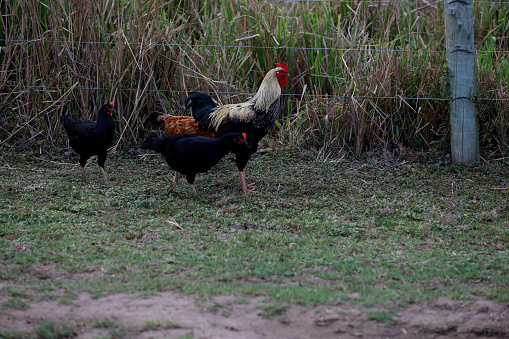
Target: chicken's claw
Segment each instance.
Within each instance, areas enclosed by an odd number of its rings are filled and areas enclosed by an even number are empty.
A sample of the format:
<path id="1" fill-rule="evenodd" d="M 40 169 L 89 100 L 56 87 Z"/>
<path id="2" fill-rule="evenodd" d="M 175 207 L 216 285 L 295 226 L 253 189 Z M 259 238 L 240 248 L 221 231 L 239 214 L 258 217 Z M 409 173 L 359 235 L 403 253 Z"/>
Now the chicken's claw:
<path id="1" fill-rule="evenodd" d="M 256 192 L 256 185 L 255 187 L 256 183 L 254 182 L 246 185 L 246 189 L 245 193 L 251 192 L 250 193 Z"/>
<path id="2" fill-rule="evenodd" d="M 244 171 L 240 171 L 239 169 L 240 178 L 241 182 L 241 186 L 244 193 L 252 193 L 256 192 L 256 190 L 255 183 L 246 184 Z"/>

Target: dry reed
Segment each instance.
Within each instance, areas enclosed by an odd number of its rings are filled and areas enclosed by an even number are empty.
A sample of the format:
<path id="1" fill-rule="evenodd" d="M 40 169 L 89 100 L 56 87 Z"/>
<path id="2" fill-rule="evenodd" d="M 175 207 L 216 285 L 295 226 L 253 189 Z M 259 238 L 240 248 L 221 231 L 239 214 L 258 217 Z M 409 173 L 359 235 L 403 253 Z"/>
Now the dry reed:
<path id="1" fill-rule="evenodd" d="M 370 149 L 397 147 L 427 148 L 448 143 L 448 102 L 426 98 L 448 98 L 446 61 L 444 52 L 442 9 L 437 5 L 361 3 L 233 1 L 223 0 L 215 2 L 178 0 L 102 1 L 73 1 L 1 0 L 0 63 L 0 142 L 20 140 L 51 146 L 62 143 L 63 134 L 57 118 L 65 111 L 75 118 L 92 119 L 103 102 L 114 100 L 118 112 L 116 146 L 135 144 L 145 137 L 144 118 L 154 109 L 176 114 L 183 98 L 192 90 L 209 91 L 221 103 L 244 101 L 255 91 L 266 71 L 280 58 L 287 59 L 292 77 L 285 91 L 296 95 L 284 97 L 284 106 L 275 130 L 275 141 L 316 148 L 323 152 L 350 150 L 357 153 Z M 508 99 L 509 64 L 507 59 L 509 23 L 502 4 L 474 4 L 477 48 L 489 52 L 479 54 L 479 92 L 476 98 Z M 479 101 L 482 147 L 504 153 L 508 148 L 509 105 L 507 101 Z"/>

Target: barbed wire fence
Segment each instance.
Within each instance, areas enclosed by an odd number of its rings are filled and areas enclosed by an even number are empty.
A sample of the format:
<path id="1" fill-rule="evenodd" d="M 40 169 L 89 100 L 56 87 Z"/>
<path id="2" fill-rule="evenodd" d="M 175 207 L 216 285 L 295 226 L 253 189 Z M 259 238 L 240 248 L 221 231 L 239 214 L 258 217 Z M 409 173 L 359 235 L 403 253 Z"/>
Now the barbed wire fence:
<path id="1" fill-rule="evenodd" d="M 225 44 L 197 44 L 175 43 L 131 42 L 111 41 L 78 41 L 54 39 L 0 39 L 0 43 L 4 44 L 0 49 L 25 44 L 40 44 L 83 45 L 102 45 L 113 46 L 117 45 L 130 46 L 152 47 L 156 46 L 181 49 L 194 48 L 244 49 L 287 50 L 314 50 L 326 52 L 337 52 L 404 53 L 429 54 L 447 54 L 445 50 L 386 49 L 375 46 L 363 46 L 363 48 L 341 48 L 324 46 L 308 47 L 282 46 L 284 45 L 268 46 Z M 317 94 L 301 92 L 303 93 L 282 93 L 284 97 L 303 98 L 341 98 L 364 99 L 418 100 L 451 101 L 452 99 L 448 97 L 422 96 L 416 97 L 409 97 L 398 95 L 358 95 L 353 93 L 349 94 Z M 420 10 L 426 7 L 441 5 L 443 1 L 406 1 L 362 0 L 353 2 L 349 0 L 265 0 L 269 2 L 302 2 L 317 3 L 321 2 L 328 3 L 365 3 L 378 6 L 390 4 L 405 4 L 412 5 L 423 4 L 423 7 L 419 7 L 413 10 Z M 21 84 L 3 84 L 2 87 L 9 89 L 14 93 L 19 93 L 26 90 L 52 91 L 81 90 L 91 90 L 102 91 L 113 90 L 109 87 L 93 86 L 82 86 L 78 84 L 74 86 L 59 86 L 29 85 Z M 190 91 L 144 88 L 143 93 L 182 94 L 187 95 Z M 223 91 L 204 91 L 205 93 L 238 96 L 253 96 L 255 92 Z M 503 54 L 508 55 L 509 51 L 503 50 L 475 50 L 476 54 Z M 472 4 L 497 5 L 507 6 L 509 1 L 479 1 Z M 497 98 L 479 97 L 475 100 L 485 101 L 502 102 L 509 101 L 509 98 Z M 114 87 L 115 91 L 126 92 L 140 92 L 139 88 Z"/>
<path id="2" fill-rule="evenodd" d="M 350 52 L 354 51 L 363 52 L 412 53 L 439 53 L 446 54 L 446 51 L 420 50 L 387 49 L 369 48 L 342 48 L 314 47 L 314 48 L 286 46 L 276 46 L 272 47 L 249 45 L 222 45 L 216 44 L 212 45 L 192 44 L 161 43 L 115 42 L 89 41 L 40 40 L 42 39 L 26 40 L 12 40 L 0 39 L 1 42 L 14 44 L 27 43 L 75 44 L 91 44 L 120 45 L 143 46 L 149 47 L 154 46 L 189 48 L 234 48 L 284 50 L 318 50 L 331 51 Z M 378 96 L 337 95 L 331 94 L 303 94 L 309 97 L 346 98 L 396 99 L 413 99 L 447 101 L 452 100 L 449 98 L 427 97 Z M 51 86 L 35 85 L 31 86 L 17 85 L 3 85 L 8 88 L 27 89 L 66 90 L 72 88 L 69 86 Z M 206 93 L 241 95 L 254 95 L 254 92 L 233 92 L 215 91 Z M 146 89 L 145 92 L 159 92 L 185 94 L 190 93 L 187 91 Z M 92 87 L 72 86 L 76 90 L 106 90 L 111 89 L 104 87 Z M 509 51 L 503 50 L 476 50 L 475 53 L 499 53 L 508 54 L 509 59 Z M 476 98 L 477 100 L 500 101 L 509 101 L 509 98 Z M 292 96 L 296 97 L 304 95 L 301 93 L 283 93 L 282 96 Z M 118 91 L 138 91 L 138 89 L 130 88 L 117 88 Z M 324 0 L 299 0 L 303 1 L 316 2 Z M 349 2 L 336 0 L 328 2 Z M 275 1 L 295 1 L 293 0 L 272 0 Z"/>

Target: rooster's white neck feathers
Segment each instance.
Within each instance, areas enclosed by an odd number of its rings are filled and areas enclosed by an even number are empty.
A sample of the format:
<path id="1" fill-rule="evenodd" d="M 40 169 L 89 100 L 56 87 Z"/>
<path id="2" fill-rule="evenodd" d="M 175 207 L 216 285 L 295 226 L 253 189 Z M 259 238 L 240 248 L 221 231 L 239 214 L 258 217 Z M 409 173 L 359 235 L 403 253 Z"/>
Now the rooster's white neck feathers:
<path id="1" fill-rule="evenodd" d="M 263 110 L 267 111 L 269 107 L 281 94 L 281 88 L 278 80 L 276 74 L 277 70 L 284 70 L 280 67 L 278 67 L 269 71 L 264 78 L 257 92 L 253 98 L 248 101 L 254 102 L 254 106 L 256 110 Z"/>
<path id="2" fill-rule="evenodd" d="M 210 114 L 210 122 L 214 130 L 217 130 L 222 121 L 228 116 L 230 119 L 234 119 L 242 121 L 248 121 L 253 118 L 255 111 L 260 111 L 267 112 L 272 103 L 280 97 L 281 93 L 281 89 L 276 74 L 277 71 L 284 70 L 280 67 L 270 70 L 265 76 L 255 96 L 246 102 L 238 104 L 230 104 L 218 107 L 215 111 Z"/>

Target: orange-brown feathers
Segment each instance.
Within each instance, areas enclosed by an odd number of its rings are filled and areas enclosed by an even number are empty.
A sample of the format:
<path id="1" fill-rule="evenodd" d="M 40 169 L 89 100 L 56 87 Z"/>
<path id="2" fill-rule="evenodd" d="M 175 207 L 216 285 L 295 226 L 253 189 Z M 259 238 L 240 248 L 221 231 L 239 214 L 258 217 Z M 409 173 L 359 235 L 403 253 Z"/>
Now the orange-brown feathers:
<path id="1" fill-rule="evenodd" d="M 203 136 L 213 138 L 215 137 L 215 134 L 204 129 L 200 128 L 194 117 L 186 116 L 174 116 L 167 114 L 162 114 L 157 117 L 158 120 L 164 122 L 164 128 L 165 132 L 169 135 L 184 133 L 192 133 L 198 136 Z"/>

